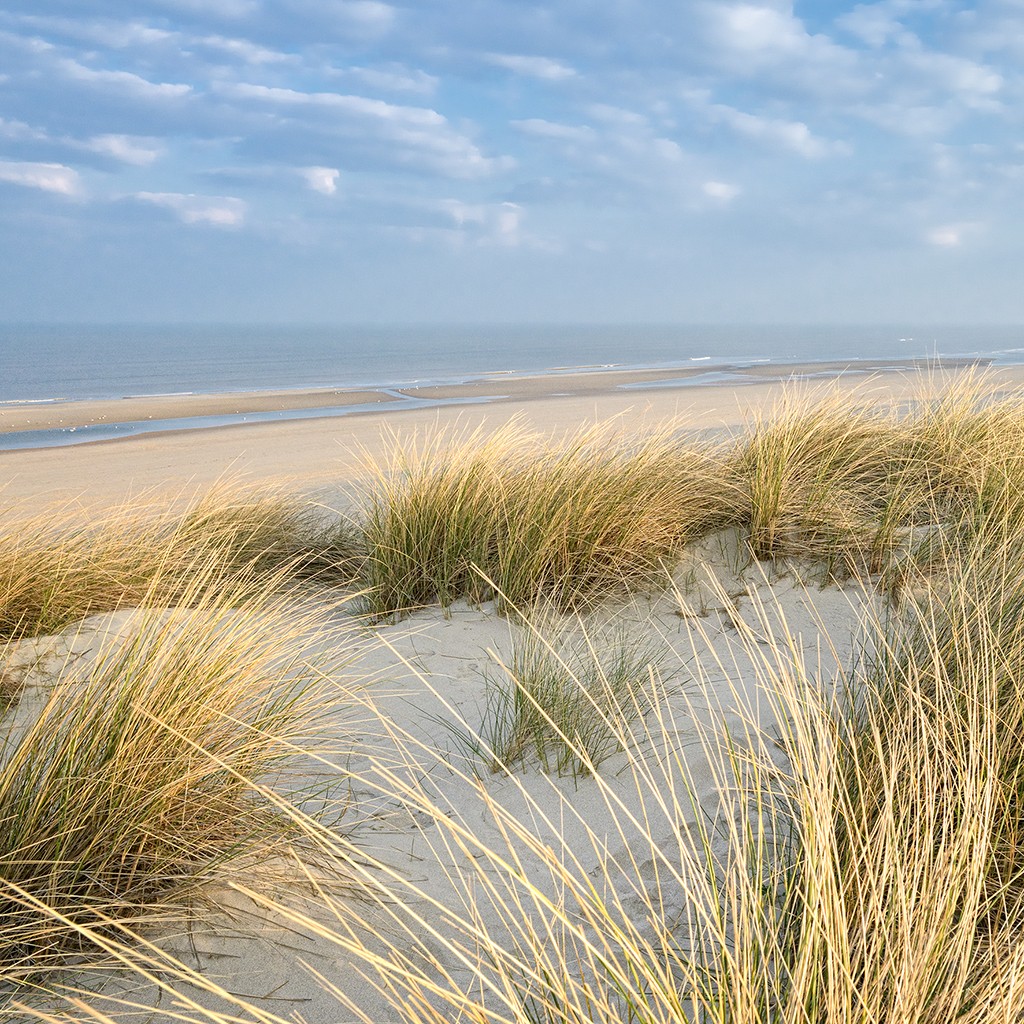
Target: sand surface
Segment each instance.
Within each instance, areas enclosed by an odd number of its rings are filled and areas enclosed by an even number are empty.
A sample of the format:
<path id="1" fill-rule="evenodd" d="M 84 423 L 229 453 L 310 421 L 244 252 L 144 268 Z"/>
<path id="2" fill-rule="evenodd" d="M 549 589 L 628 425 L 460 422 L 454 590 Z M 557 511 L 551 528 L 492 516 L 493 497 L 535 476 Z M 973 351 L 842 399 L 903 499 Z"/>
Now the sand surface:
<path id="1" fill-rule="evenodd" d="M 0 451 L 0 505 L 35 505 L 41 502 L 81 499 L 85 504 L 114 503 L 150 490 L 202 488 L 225 476 L 292 481 L 296 486 L 312 488 L 359 477 L 367 457 L 382 453 L 388 433 L 463 429 L 494 429 L 514 417 L 540 432 L 556 432 L 618 416 L 631 426 L 675 417 L 693 429 L 737 430 L 779 395 L 780 380 L 796 371 L 839 372 L 843 364 L 788 368 L 774 381 L 743 382 L 760 369 L 754 368 L 724 382 L 695 386 L 661 386 L 679 379 L 679 371 L 596 372 L 515 379 L 516 396 L 486 404 L 432 408 L 395 408 L 349 416 L 253 424 L 153 434 L 66 447 Z M 842 390 L 863 390 L 865 398 L 899 399 L 917 394 L 928 373 L 899 366 L 872 373 L 844 373 L 835 385 Z M 179 417 L 200 414 L 203 408 L 235 408 L 241 401 L 281 403 L 304 402 L 338 404 L 338 394 L 281 392 L 271 396 L 183 396 L 157 399 L 165 416 Z M 3 408 L 4 431 L 53 426 L 58 416 L 76 416 L 71 402 L 60 406 Z M 471 399 L 478 389 L 499 395 L 498 384 L 512 391 L 512 380 L 495 379 L 463 385 L 458 396 Z M 109 420 L 124 419 L 122 402 L 98 403 L 94 413 Z M 996 371 L 1009 384 L 1024 382 L 1024 366 Z M 573 380 L 580 382 L 577 393 L 564 394 Z M 645 389 L 620 386 L 625 383 L 657 385 Z M 805 386 L 828 385 L 827 381 L 810 381 Z M 362 402 L 366 394 L 348 393 Z"/>
<path id="2" fill-rule="evenodd" d="M 652 911 L 638 892 L 655 890 L 658 851 L 686 871 L 687 831 L 722 815 L 717 778 L 728 746 L 754 726 L 770 741 L 779 727 L 771 697 L 774 645 L 792 644 L 826 687 L 833 686 L 855 651 L 867 599 L 858 585 L 821 587 L 798 572 L 746 562 L 736 534 L 723 533 L 694 546 L 675 577 L 680 589 L 612 604 L 584 620 L 563 619 L 562 644 L 588 634 L 601 650 L 623 627 L 631 638 L 643 637 L 664 681 L 658 713 L 635 722 L 629 750 L 610 754 L 596 777 L 547 770 L 533 753 L 509 773 L 495 772 L 458 739 L 484 733 L 490 689 L 530 634 L 488 606 L 427 609 L 368 631 L 343 611 L 327 649 L 332 668 L 323 685 L 335 698 L 334 718 L 315 746 L 323 760 L 308 759 L 304 773 L 282 785 L 290 793 L 333 782 L 338 827 L 368 873 L 387 877 L 401 909 L 397 915 L 370 906 L 322 876 L 324 889 L 314 894 L 292 865 L 255 865 L 236 871 L 208 890 L 204 904 L 188 925 L 149 929 L 146 938 L 220 991 L 175 983 L 187 999 L 221 1013 L 237 1013 L 236 999 L 288 1020 L 326 1024 L 359 1019 L 382 1022 L 402 1019 L 361 973 L 367 969 L 346 947 L 346 928 L 355 928 L 372 949 L 384 938 L 407 950 L 415 939 L 457 983 L 470 984 L 464 964 L 448 944 L 468 941 L 450 913 L 465 912 L 470 892 L 476 892 L 476 923 L 498 941 L 513 941 L 522 919 L 489 900 L 485 887 L 505 885 L 495 860 L 457 841 L 460 831 L 505 860 L 514 858 L 532 883 L 555 899 L 559 886 L 551 865 L 569 863 L 580 882 L 610 887 L 605 897 L 642 922 Z M 32 668 L 16 719 L 29 720 L 45 694 L 47 669 L 70 656 L 87 659 L 109 638 L 132 629 L 131 613 L 94 617 L 62 637 L 22 642 L 21 661 Z M 89 1004 L 125 1023 L 143 1006 L 148 1022 L 170 1024 L 184 1004 L 144 979 L 108 968 L 74 976 Z M 684 821 L 661 804 L 666 791 L 691 786 L 694 798 Z M 669 923 L 687 912 L 669 881 L 656 911 Z M 277 903 L 267 908 L 251 892 Z"/>
<path id="3" fill-rule="evenodd" d="M 641 368 L 569 370 L 530 375 L 512 374 L 481 375 L 460 383 L 411 386 L 398 389 L 370 388 L 322 388 L 248 392 L 196 393 L 128 397 L 119 399 L 42 402 L 0 402 L 0 434 L 111 423 L 192 418 L 290 410 L 343 409 L 347 407 L 400 402 L 402 397 L 425 400 L 459 400 L 486 398 L 497 401 L 530 401 L 552 397 L 600 395 L 620 387 L 639 388 L 698 380 L 709 373 L 700 363 L 688 368 Z M 775 366 L 738 367 L 729 371 L 741 384 L 746 379 L 774 381 L 805 373 L 830 374 L 845 372 L 860 375 L 897 370 L 912 365 L 905 362 L 877 361 L 868 363 L 783 364 Z"/>
<path id="4" fill-rule="evenodd" d="M 12 403 L 0 406 L 0 433 L 84 426 L 88 424 L 171 419 L 299 409 L 329 408 L 373 403 L 384 404 L 398 400 L 394 396 L 378 390 L 364 389 L 312 389 L 296 390 L 128 397 L 123 399 L 68 401 L 45 403 Z"/>

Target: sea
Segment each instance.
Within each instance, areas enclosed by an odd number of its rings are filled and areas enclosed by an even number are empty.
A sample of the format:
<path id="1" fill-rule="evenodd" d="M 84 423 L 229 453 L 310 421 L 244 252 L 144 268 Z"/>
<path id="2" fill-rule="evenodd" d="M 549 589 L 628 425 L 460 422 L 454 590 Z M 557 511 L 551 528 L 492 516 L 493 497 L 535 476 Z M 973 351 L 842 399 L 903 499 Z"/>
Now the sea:
<path id="1" fill-rule="evenodd" d="M 291 389 L 370 387 L 388 389 L 433 383 L 454 383 L 489 374 L 559 373 L 572 368 L 629 367 L 701 367 L 709 372 L 695 380 L 709 380 L 719 371 L 759 364 L 969 358 L 999 364 L 1024 362 L 1024 326 L 907 324 L 873 325 L 514 325 L 452 326 L 168 325 L 0 325 L 0 403 L 41 403 L 140 396 Z M 103 438 L 84 432 L 74 436 L 37 438 L 32 445 L 75 443 Z M 177 428 L 222 425 L 192 421 Z"/>

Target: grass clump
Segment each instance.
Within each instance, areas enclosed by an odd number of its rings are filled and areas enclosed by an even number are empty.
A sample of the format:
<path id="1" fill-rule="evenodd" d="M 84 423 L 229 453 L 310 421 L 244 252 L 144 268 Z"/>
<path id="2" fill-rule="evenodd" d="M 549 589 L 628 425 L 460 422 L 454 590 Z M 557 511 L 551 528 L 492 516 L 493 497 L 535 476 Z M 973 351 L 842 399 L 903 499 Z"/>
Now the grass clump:
<path id="1" fill-rule="evenodd" d="M 87 960 L 99 952 L 83 937 L 90 929 L 123 937 L 162 915 L 185 915 L 190 895 L 231 857 L 276 848 L 293 835 L 287 821 L 259 796 L 253 781 L 288 761 L 290 740 L 310 734 L 316 710 L 301 649 L 320 621 L 278 596 L 255 597 L 250 581 L 239 579 L 234 590 L 211 585 L 223 568 L 211 561 L 193 565 L 191 585 L 179 594 L 187 607 L 136 612 L 121 634 L 102 639 L 94 660 L 84 667 L 69 661 L 36 715 L 16 714 L 6 723 L 0 763 L 0 989 L 23 984 L 65 964 L 71 955 Z M 163 589 L 156 579 L 149 597 Z"/>
<path id="2" fill-rule="evenodd" d="M 928 509 L 939 518 L 961 510 L 1008 476 L 1020 476 L 1024 459 L 1024 393 L 1020 389 L 1000 390 L 992 378 L 982 373 L 967 373 L 960 379 L 932 392 L 918 401 L 905 423 L 906 444 L 911 457 L 926 468 L 929 483 L 928 496 L 934 507 Z"/>
<path id="3" fill-rule="evenodd" d="M 995 811 L 992 822 L 991 857 L 984 886 L 990 903 L 987 920 L 1018 927 L 1024 906 L 1024 607 L 1024 518 L 1018 484 L 1014 481 L 996 489 L 988 486 L 981 500 L 929 540 L 927 555 L 916 564 L 907 586 L 907 596 L 893 616 L 898 624 L 897 640 L 885 647 L 874 671 L 893 686 L 906 686 L 908 677 L 917 680 L 923 702 L 949 701 L 948 715 L 969 723 L 985 716 Z M 900 708 L 898 698 L 888 695 L 888 707 Z"/>
<path id="4" fill-rule="evenodd" d="M 998 494 L 1008 498 L 1007 480 L 1024 481 L 1024 396 L 1019 392 L 1000 394 L 991 379 L 971 372 L 934 395 L 921 395 L 902 409 L 831 390 L 823 395 L 791 390 L 735 444 L 734 468 L 746 500 L 751 549 L 758 558 L 797 556 L 823 560 L 829 571 L 864 575 L 887 572 L 924 536 Z"/>
<path id="5" fill-rule="evenodd" d="M 330 516 L 307 501 L 283 490 L 224 484 L 189 500 L 97 510 L 60 506 L 26 517 L 8 519 L 0 529 L 0 640 L 56 632 L 87 615 L 150 601 L 160 604 L 180 603 L 188 594 L 196 597 L 192 581 L 196 564 L 217 565 L 202 574 L 210 591 L 235 588 L 243 578 L 255 583 L 261 573 L 269 578 L 285 565 L 293 577 L 313 578 L 325 582 L 349 581 L 354 576 L 358 544 L 345 522 Z"/>
<path id="6" fill-rule="evenodd" d="M 610 755 L 622 750 L 631 725 L 649 712 L 654 679 L 660 682 L 665 650 L 652 636 L 623 625 L 588 626 L 578 618 L 566 620 L 550 613 L 525 621 L 514 641 L 510 660 L 499 663 L 498 673 L 488 673 L 483 722 L 467 745 L 487 762 L 492 772 L 506 772 L 534 756 L 543 770 L 576 777 L 594 772 Z"/>
<path id="7" fill-rule="evenodd" d="M 915 482 L 903 454 L 900 428 L 891 410 L 873 405 L 859 407 L 837 391 L 820 398 L 793 390 L 771 411 L 754 422 L 747 436 L 737 444 L 735 467 L 746 495 L 751 548 L 757 558 L 765 559 L 794 554 L 827 559 L 859 548 L 866 553 L 875 550 L 889 520 L 899 512 Z"/>
<path id="8" fill-rule="evenodd" d="M 495 596 L 503 607 L 527 607 L 543 600 L 563 609 L 579 608 L 601 597 L 651 583 L 686 540 L 709 526 L 736 518 L 736 495 L 732 484 L 719 468 L 713 448 L 681 442 L 673 426 L 635 435 L 607 423 L 557 441 L 528 433 L 513 423 L 486 437 L 453 438 L 441 435 L 426 444 L 414 442 L 395 449 L 389 463 L 374 467 L 375 480 L 365 515 L 365 584 L 369 609 L 379 616 L 437 600 L 446 605 L 462 596 L 476 601 Z"/>
<path id="9" fill-rule="evenodd" d="M 921 397 L 901 408 L 869 400 L 870 395 L 792 389 L 732 443 L 701 442 L 669 422 L 649 431 L 631 432 L 611 421 L 556 441 L 527 432 L 514 423 L 491 433 L 396 441 L 390 459 L 370 467 L 372 480 L 361 523 L 363 557 L 361 578 L 371 613 L 384 616 L 436 601 L 497 599 L 503 609 L 548 602 L 564 609 L 582 608 L 608 595 L 643 587 L 664 576 L 687 542 L 731 525 L 746 528 L 756 558 L 802 557 L 818 561 L 834 576 L 887 573 L 925 535 L 1012 481 L 1024 480 L 1024 395 L 998 394 L 990 379 L 969 374 L 934 398 Z"/>

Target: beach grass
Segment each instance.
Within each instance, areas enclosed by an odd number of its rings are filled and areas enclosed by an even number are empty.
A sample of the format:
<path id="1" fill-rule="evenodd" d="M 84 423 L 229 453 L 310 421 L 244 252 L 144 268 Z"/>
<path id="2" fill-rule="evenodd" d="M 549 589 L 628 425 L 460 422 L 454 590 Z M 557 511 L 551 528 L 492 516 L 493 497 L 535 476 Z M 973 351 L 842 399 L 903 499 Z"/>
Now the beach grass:
<path id="1" fill-rule="evenodd" d="M 185 919 L 201 885 L 234 857 L 277 854 L 296 836 L 289 820 L 258 794 L 256 781 L 289 760 L 291 742 L 314 735 L 319 708 L 312 684 L 317 673 L 306 652 L 310 639 L 324 633 L 323 616 L 278 587 L 261 591 L 245 574 L 225 583 L 224 566 L 211 554 L 192 564 L 187 585 L 176 579 L 171 587 L 182 604 L 169 610 L 159 606 L 168 585 L 154 577 L 136 612 L 111 632 L 86 636 L 85 654 L 68 655 L 49 678 L 37 683 L 34 708 L 23 708 L 3 725 L 0 774 L 0 991 L 35 981 L 74 958 L 85 963 L 103 951 L 82 938 L 91 930 L 122 937 L 163 918 Z"/>
<path id="2" fill-rule="evenodd" d="M 281 908 L 292 924 L 360 962 L 399 1019 L 414 1024 L 466 1018 L 491 1024 L 584 1021 L 618 1024 L 775 1022 L 949 1021 L 1010 1022 L 1024 1013 L 1019 876 L 1019 737 L 1006 734 L 1007 686 L 990 672 L 1004 629 L 966 598 L 977 579 L 943 578 L 898 620 L 880 614 L 866 623 L 861 660 L 823 686 L 801 640 L 765 611 L 746 646 L 764 690 L 775 703 L 779 732 L 771 738 L 751 716 L 726 744 L 695 710 L 687 718 L 716 779 L 716 806 L 702 806 L 691 770 L 694 750 L 663 740 L 659 758 L 632 757 L 612 774 L 591 776 L 605 814 L 595 826 L 593 794 L 583 809 L 560 803 L 556 828 L 544 793 L 517 783 L 512 801 L 500 802 L 478 788 L 479 804 L 455 815 L 428 782 L 384 765 L 377 770 L 377 784 L 442 830 L 431 842 L 447 849 L 454 890 L 464 896 L 445 908 L 446 935 L 426 946 L 422 910 L 431 893 L 383 865 L 365 864 L 366 879 L 397 938 L 384 944 Z M 652 685 L 650 736 L 672 737 L 681 727 Z M 589 848 L 605 853 L 601 874 L 587 870 L 580 854 Z M 771 629 L 779 639 L 769 651 L 754 638 Z M 344 1012 L 363 1019 L 339 989 Z M 935 659 L 953 636 L 949 659 Z"/>
<path id="3" fill-rule="evenodd" d="M 54 632 L 88 615 L 154 600 L 168 605 L 196 595 L 192 582 L 196 565 L 205 565 L 203 577 L 212 591 L 229 585 L 232 578 L 255 581 L 261 572 L 270 575 L 287 565 L 291 576 L 312 578 L 327 583 L 347 582 L 354 577 L 357 546 L 347 519 L 329 515 L 316 505 L 286 489 L 226 481 L 198 495 L 146 495 L 138 501 L 115 508 L 90 509 L 67 504 L 26 515 L 11 514 L 0 529 L 0 640 Z"/>
<path id="4" fill-rule="evenodd" d="M 830 558 L 840 546 L 849 546 L 891 502 L 894 464 L 898 460 L 900 432 L 892 410 L 870 404 L 859 407 L 837 391 L 823 397 L 794 390 L 766 414 L 754 419 L 736 446 L 736 472 L 742 481 L 747 503 L 751 547 L 756 557 L 764 559 L 790 554 Z"/>
<path id="5" fill-rule="evenodd" d="M 363 529 L 367 557 L 363 576 L 369 610 L 381 616 L 439 600 L 444 606 L 461 597 L 477 601 L 495 597 L 501 606 L 524 607 L 542 600 L 564 609 L 581 608 L 601 598 L 651 584 L 677 556 L 686 540 L 736 519 L 739 496 L 729 475 L 722 471 L 716 446 L 682 441 L 675 423 L 635 433 L 617 419 L 557 440 L 528 432 L 515 422 L 492 433 L 405 439 L 392 445 L 391 457 L 371 467 L 372 482 Z"/>
<path id="6" fill-rule="evenodd" d="M 525 764 L 576 778 L 591 773 L 614 753 L 622 750 L 630 724 L 641 720 L 650 709 L 649 699 L 652 677 L 662 681 L 666 647 L 655 632 L 633 623 L 589 623 L 577 616 L 563 616 L 555 610 L 533 610 L 515 630 L 511 656 L 484 673 L 487 682 L 483 720 L 477 728 L 459 733 L 459 745 L 494 773 L 513 771 Z"/>
<path id="7" fill-rule="evenodd" d="M 394 439 L 388 456 L 368 466 L 369 490 L 361 525 L 362 579 L 368 610 L 379 616 L 400 614 L 428 603 L 497 598 L 500 607 L 521 608 L 542 601 L 570 610 L 663 582 L 687 543 L 732 525 L 744 529 L 754 559 L 802 558 L 819 563 L 827 575 L 869 577 L 891 572 L 923 534 L 999 493 L 1003 498 L 1024 475 L 1024 396 L 999 392 L 985 375 L 966 374 L 959 380 L 898 407 L 877 401 L 871 392 L 792 388 L 767 412 L 754 416 L 736 437 L 698 440 L 670 421 L 644 430 L 629 430 L 619 419 L 555 439 L 531 433 L 514 423 L 489 434 L 450 434 Z"/>
<path id="8" fill-rule="evenodd" d="M 511 425 L 493 433 L 406 438 L 370 470 L 362 506 L 345 523 L 318 523 L 295 550 L 294 505 L 284 521 L 192 515 L 141 535 L 159 564 L 121 554 L 139 550 L 135 521 L 91 553 L 89 532 L 42 530 L 34 559 L 50 572 L 9 571 L 7 636 L 52 631 L 99 609 L 147 605 L 139 631 L 105 649 L 89 673 L 59 678 L 36 723 L 7 743 L 0 782 L 2 930 L 6 981 L 17 984 L 79 950 L 82 935 L 104 928 L 123 940 L 182 901 L 227 858 L 302 837 L 363 888 L 355 905 L 318 890 L 322 914 L 236 883 L 237 890 L 356 964 L 394 1019 L 420 1024 L 462 1019 L 485 1024 L 726 1024 L 1007 1023 L 1024 1018 L 1024 469 L 1024 399 L 977 377 L 901 407 L 795 392 L 737 436 L 697 442 L 671 423 L 637 433 L 616 422 L 553 440 Z M 310 565 L 359 589 L 372 622 L 436 602 L 493 601 L 521 633 L 493 684 L 482 727 L 464 742 L 484 755 L 485 775 L 388 721 L 397 751 L 371 758 L 358 784 L 427 823 L 417 839 L 443 855 L 456 900 L 444 905 L 411 874 L 315 823 L 299 808 L 253 802 L 251 785 L 308 727 L 309 703 L 291 688 L 290 659 L 296 583 Z M 633 591 L 667 587 L 685 545 L 724 527 L 742 532 L 753 558 L 817 562 L 829 577 L 859 575 L 868 597 L 855 660 L 826 670 L 808 654 L 829 646 L 824 630 L 811 645 L 759 601 L 730 623 L 739 655 L 709 662 L 714 619 L 686 618 L 689 643 L 672 667 L 639 636 L 561 629 L 557 622 Z M 179 1019 L 227 1022 L 248 1011 L 237 1000 L 225 1011 L 183 1010 Z M 454 775 L 476 799 L 456 812 L 438 780 Z M 345 991 L 321 977 L 346 1018 L 370 1020 Z M 557 799 L 560 772 L 589 787 L 587 801 Z M 770 730 L 744 701 L 751 681 L 773 710 Z M 550 788 L 531 789 L 527 756 L 552 772 Z M 212 566 L 188 582 L 183 550 Z M 66 1012 L 36 1019 L 90 1019 L 87 1003 Z M 714 781 L 710 799 L 693 773 L 699 760 Z M 688 682 L 670 694 L 664 679 L 674 667 Z"/>

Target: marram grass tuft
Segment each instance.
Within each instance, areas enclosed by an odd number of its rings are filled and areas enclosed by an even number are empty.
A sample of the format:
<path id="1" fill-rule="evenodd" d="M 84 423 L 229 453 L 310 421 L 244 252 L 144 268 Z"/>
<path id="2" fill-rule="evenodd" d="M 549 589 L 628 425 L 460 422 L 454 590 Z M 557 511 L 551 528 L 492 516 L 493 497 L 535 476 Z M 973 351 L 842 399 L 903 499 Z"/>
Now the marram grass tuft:
<path id="1" fill-rule="evenodd" d="M 292 742 L 314 734 L 321 707 L 313 685 L 318 671 L 303 653 L 316 638 L 326 636 L 324 617 L 272 587 L 260 597 L 249 579 L 239 577 L 232 588 L 212 584 L 222 568 L 214 561 L 194 563 L 189 584 L 178 590 L 181 606 L 138 610 L 109 635 L 97 634 L 86 657 L 69 658 L 54 679 L 40 681 L 44 696 L 32 693 L 38 707 L 16 707 L 0 730 L 0 988 L 35 979 L 73 955 L 87 960 L 98 952 L 81 938 L 90 929 L 122 937 L 161 917 L 184 917 L 197 888 L 231 858 L 283 850 L 296 836 L 286 816 L 261 797 L 255 782 L 293 757 Z M 152 591 L 162 592 L 162 580 L 155 578 Z"/>

